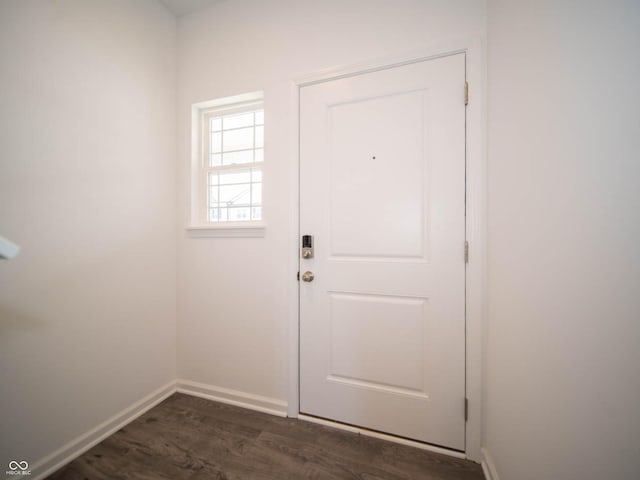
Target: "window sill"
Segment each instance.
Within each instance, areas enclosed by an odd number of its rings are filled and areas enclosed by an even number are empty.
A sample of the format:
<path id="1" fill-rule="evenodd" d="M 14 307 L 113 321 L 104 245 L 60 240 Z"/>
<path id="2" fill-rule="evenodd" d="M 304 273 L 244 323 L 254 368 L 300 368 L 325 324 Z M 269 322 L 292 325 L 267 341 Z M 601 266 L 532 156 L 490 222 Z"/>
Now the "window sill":
<path id="1" fill-rule="evenodd" d="M 225 224 L 215 225 L 204 225 L 188 226 L 186 230 L 189 237 L 194 238 L 225 237 L 229 238 L 254 237 L 264 237 L 266 224 L 263 222 L 230 222 Z"/>

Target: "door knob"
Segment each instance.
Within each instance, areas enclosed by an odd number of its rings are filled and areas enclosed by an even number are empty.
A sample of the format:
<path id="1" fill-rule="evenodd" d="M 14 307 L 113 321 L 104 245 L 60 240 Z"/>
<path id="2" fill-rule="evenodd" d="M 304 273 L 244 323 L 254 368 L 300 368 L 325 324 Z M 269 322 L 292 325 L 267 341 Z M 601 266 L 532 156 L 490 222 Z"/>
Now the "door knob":
<path id="1" fill-rule="evenodd" d="M 314 275 L 312 272 L 308 271 L 307 271 L 302 274 L 302 280 L 305 282 L 309 282 L 313 281 L 314 277 Z"/>

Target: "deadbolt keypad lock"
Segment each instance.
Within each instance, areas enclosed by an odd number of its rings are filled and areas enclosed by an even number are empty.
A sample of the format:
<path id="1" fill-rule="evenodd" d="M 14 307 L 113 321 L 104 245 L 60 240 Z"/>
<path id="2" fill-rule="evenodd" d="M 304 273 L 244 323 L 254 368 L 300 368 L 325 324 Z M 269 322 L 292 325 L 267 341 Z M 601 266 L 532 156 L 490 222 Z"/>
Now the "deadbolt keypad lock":
<path id="1" fill-rule="evenodd" d="M 301 257 L 304 259 L 310 259 L 314 257 L 313 242 L 313 235 L 303 235 L 302 238 Z"/>

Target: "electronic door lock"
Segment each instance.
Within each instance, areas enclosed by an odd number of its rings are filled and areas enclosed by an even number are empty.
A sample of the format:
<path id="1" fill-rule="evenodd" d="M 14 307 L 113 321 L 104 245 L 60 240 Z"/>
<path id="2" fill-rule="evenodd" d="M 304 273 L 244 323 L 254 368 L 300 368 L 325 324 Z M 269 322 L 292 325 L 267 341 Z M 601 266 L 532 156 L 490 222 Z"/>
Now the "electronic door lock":
<path id="1" fill-rule="evenodd" d="M 304 259 L 310 259 L 314 257 L 313 240 L 313 235 L 303 235 L 302 238 L 301 257 Z"/>

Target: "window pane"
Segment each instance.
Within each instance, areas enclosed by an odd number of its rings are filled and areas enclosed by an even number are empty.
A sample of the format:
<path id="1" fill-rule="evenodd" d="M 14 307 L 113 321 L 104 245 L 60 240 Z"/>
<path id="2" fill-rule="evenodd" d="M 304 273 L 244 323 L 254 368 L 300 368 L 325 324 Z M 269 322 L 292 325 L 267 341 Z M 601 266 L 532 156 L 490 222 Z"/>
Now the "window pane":
<path id="1" fill-rule="evenodd" d="M 242 207 L 240 208 L 228 208 L 228 221 L 243 221 L 250 220 L 250 207 Z"/>
<path id="2" fill-rule="evenodd" d="M 252 215 L 251 220 L 261 220 L 262 218 L 261 211 L 262 211 L 261 207 L 252 207 Z"/>
<path id="3" fill-rule="evenodd" d="M 221 117 L 210 117 L 209 122 L 210 127 L 209 129 L 211 132 L 216 131 L 220 131 L 222 128 L 222 121 Z"/>
<path id="4" fill-rule="evenodd" d="M 252 184 L 252 205 L 260 205 L 262 202 L 262 183 Z"/>
<path id="5" fill-rule="evenodd" d="M 217 153 L 221 151 L 222 149 L 222 133 L 218 132 L 219 133 L 211 133 L 210 138 L 210 153 Z"/>
<path id="6" fill-rule="evenodd" d="M 209 186 L 213 186 L 218 184 L 218 173 L 216 172 L 209 172 L 208 177 L 208 184 Z"/>
<path id="7" fill-rule="evenodd" d="M 262 180 L 262 169 L 260 168 L 252 168 L 252 181 L 255 182 L 261 182 Z"/>
<path id="8" fill-rule="evenodd" d="M 234 130 L 224 132 L 224 151 L 246 149 L 253 148 L 253 127 Z"/>
<path id="9" fill-rule="evenodd" d="M 258 148 L 264 147 L 263 146 L 264 127 L 260 126 L 255 128 L 255 147 Z"/>
<path id="10" fill-rule="evenodd" d="M 248 205 L 250 202 L 250 184 L 243 184 L 241 185 L 231 185 L 221 186 L 219 193 L 221 203 L 227 206 L 240 205 Z"/>
<path id="11" fill-rule="evenodd" d="M 224 129 L 226 130 L 234 128 L 238 128 L 242 127 L 253 126 L 254 122 L 254 112 L 248 112 L 224 117 L 223 120 Z"/>
<path id="12" fill-rule="evenodd" d="M 209 166 L 220 166 L 222 163 L 222 155 L 220 154 L 210 154 L 210 157 Z"/>
<path id="13" fill-rule="evenodd" d="M 253 162 L 253 150 L 243 150 L 245 151 L 240 151 L 228 153 L 223 153 L 223 164 L 226 165 L 234 164 L 251 163 Z"/>
<path id="14" fill-rule="evenodd" d="M 256 125 L 259 125 L 264 124 L 264 111 L 260 110 L 261 111 L 256 111 L 255 114 L 256 115 L 255 120 Z"/>
<path id="15" fill-rule="evenodd" d="M 263 160 L 263 156 L 264 150 L 261 148 L 255 150 L 255 162 L 262 162 Z"/>
<path id="16" fill-rule="evenodd" d="M 214 207 L 218 206 L 218 188 L 217 186 L 215 187 L 210 187 L 209 190 L 209 207 Z"/>
<path id="17" fill-rule="evenodd" d="M 236 170 L 224 172 L 219 172 L 220 185 L 227 184 L 249 183 L 251 180 L 251 173 L 249 168 L 244 170 Z"/>
<path id="18" fill-rule="evenodd" d="M 220 215 L 221 217 L 221 210 L 224 210 L 222 209 L 214 208 L 210 208 L 209 211 L 209 221 L 219 221 L 221 220 Z"/>

